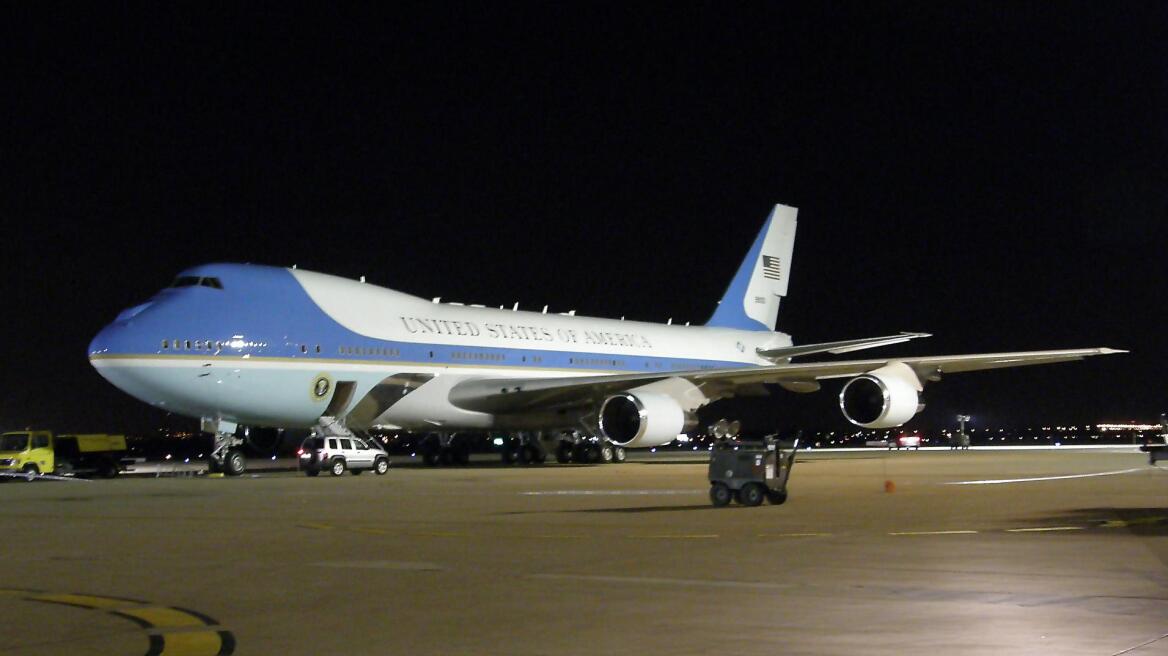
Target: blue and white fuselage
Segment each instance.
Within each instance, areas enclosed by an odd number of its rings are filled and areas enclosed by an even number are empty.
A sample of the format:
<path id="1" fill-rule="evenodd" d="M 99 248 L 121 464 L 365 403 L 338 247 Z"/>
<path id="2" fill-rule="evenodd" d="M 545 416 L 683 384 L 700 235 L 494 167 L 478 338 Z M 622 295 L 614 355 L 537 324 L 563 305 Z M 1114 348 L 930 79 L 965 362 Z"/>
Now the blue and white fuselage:
<path id="1" fill-rule="evenodd" d="M 771 364 L 755 352 L 758 348 L 790 345 L 790 338 L 777 332 L 671 325 L 437 303 L 374 285 L 309 271 L 243 264 L 207 264 L 180 273 L 177 283 L 144 304 L 126 311 L 96 336 L 89 349 L 92 363 L 110 382 L 145 402 L 176 413 L 254 425 L 311 426 L 326 412 L 337 382 L 354 383 L 348 406 L 331 410 L 343 417 L 389 377 L 418 374 L 425 381 L 365 422 L 414 430 L 445 426 L 465 428 L 553 428 L 535 412 L 513 417 L 457 408 L 447 400 L 451 387 L 468 379 L 556 378 L 634 373 L 665 373 Z"/>

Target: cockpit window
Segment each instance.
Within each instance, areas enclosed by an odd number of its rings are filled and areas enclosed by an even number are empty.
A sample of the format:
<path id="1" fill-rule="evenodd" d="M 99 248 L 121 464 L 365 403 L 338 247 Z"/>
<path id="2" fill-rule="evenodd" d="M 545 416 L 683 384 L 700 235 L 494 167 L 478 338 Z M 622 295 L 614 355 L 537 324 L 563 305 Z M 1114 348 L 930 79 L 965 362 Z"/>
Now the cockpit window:
<path id="1" fill-rule="evenodd" d="M 222 285 L 219 279 L 215 277 L 183 276 L 178 276 L 169 287 L 174 288 L 197 286 L 202 286 L 217 289 L 223 289 Z"/>

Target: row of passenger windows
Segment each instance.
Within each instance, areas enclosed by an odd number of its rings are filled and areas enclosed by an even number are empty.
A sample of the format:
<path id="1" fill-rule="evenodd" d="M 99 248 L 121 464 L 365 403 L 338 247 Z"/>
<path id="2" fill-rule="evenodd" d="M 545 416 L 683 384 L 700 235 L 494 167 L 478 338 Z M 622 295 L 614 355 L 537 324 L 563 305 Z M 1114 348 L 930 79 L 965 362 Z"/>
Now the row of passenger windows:
<path id="1" fill-rule="evenodd" d="M 161 340 L 161 348 L 165 350 L 173 350 L 220 351 L 230 344 L 227 342 L 216 340 L 192 340 L 188 339 L 184 340 L 177 339 L 171 340 Z"/>
<path id="2" fill-rule="evenodd" d="M 373 355 L 387 357 L 400 357 L 400 349 L 388 347 L 368 347 L 342 346 L 338 348 L 338 353 L 342 355 Z"/>
<path id="3" fill-rule="evenodd" d="M 609 367 L 621 367 L 625 366 L 625 361 L 616 359 L 588 358 L 569 358 L 569 363 L 579 365 Z"/>
<path id="4" fill-rule="evenodd" d="M 452 352 L 451 357 L 458 360 L 492 361 L 499 362 L 504 361 L 504 357 L 502 354 L 478 352 Z"/>

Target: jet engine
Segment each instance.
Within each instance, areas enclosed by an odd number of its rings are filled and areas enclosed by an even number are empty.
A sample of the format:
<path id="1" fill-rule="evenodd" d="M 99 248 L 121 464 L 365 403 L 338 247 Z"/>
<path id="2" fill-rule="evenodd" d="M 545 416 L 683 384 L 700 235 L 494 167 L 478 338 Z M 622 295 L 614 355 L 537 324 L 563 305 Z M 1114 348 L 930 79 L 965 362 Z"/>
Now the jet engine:
<path id="1" fill-rule="evenodd" d="M 619 445 L 633 448 L 658 446 L 673 440 L 683 431 L 694 424 L 696 419 L 688 414 L 672 397 L 664 394 L 648 392 L 629 392 L 608 397 L 601 406 L 599 421 L 600 430 L 608 440 Z"/>
<path id="2" fill-rule="evenodd" d="M 864 428 L 888 428 L 898 426 L 906 422 L 924 407 L 919 402 L 919 394 L 922 390 L 922 386 L 915 372 L 907 364 L 895 362 L 850 380 L 843 388 L 840 394 L 840 407 L 846 419 L 852 423 Z"/>

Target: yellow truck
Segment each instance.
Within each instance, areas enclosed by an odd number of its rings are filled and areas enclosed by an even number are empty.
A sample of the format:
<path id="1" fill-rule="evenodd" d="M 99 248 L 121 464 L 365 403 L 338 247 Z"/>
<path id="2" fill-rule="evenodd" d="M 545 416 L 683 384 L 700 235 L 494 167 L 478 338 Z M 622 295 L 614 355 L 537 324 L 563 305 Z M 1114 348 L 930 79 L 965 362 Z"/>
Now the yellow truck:
<path id="1" fill-rule="evenodd" d="M 77 475 L 94 475 L 109 479 L 116 476 L 122 468 L 121 461 L 127 450 L 125 437 L 121 435 L 95 434 L 55 435 L 50 431 L 32 430 L 0 433 L 0 475 L 5 473 L 22 475 L 30 479 L 40 474 Z"/>

